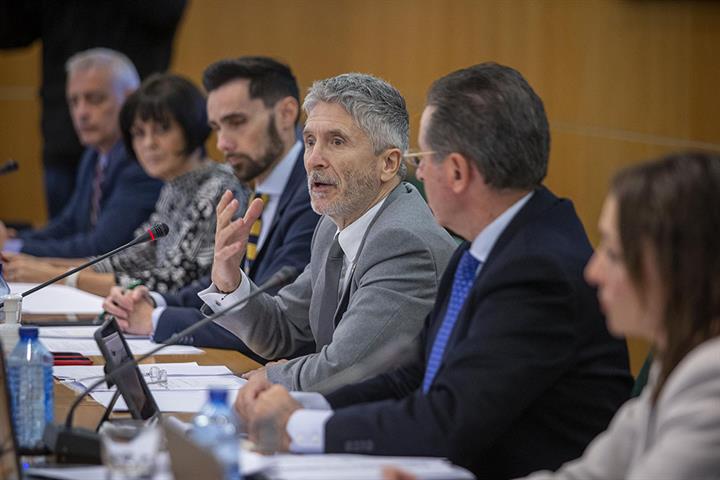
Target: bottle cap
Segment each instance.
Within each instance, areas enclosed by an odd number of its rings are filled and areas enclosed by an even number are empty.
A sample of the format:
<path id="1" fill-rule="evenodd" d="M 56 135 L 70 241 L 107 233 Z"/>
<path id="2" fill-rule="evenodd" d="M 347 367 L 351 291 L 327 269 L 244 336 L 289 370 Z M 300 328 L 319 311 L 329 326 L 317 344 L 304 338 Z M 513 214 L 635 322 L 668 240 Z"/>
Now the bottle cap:
<path id="1" fill-rule="evenodd" d="M 38 329 L 39 328 L 35 327 L 24 326 L 19 328 L 20 339 L 25 340 L 30 339 L 34 339 L 38 338 Z"/>
<path id="2" fill-rule="evenodd" d="M 211 388 L 209 391 L 209 398 L 211 403 L 219 403 L 226 404 L 227 400 L 227 390 L 219 388 Z"/>

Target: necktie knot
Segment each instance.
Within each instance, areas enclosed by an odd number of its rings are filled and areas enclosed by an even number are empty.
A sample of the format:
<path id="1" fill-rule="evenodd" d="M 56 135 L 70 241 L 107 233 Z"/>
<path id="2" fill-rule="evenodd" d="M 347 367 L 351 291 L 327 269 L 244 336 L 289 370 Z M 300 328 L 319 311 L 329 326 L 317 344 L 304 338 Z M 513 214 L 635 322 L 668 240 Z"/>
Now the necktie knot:
<path id="1" fill-rule="evenodd" d="M 470 282 L 474 281 L 475 274 L 480 263 L 468 250 L 465 251 L 458 264 L 458 268 L 456 269 L 455 282 Z"/>
<path id="2" fill-rule="evenodd" d="M 336 235 L 330 248 L 328 254 L 328 259 L 342 259 L 344 255 L 342 248 L 339 242 L 339 235 Z"/>

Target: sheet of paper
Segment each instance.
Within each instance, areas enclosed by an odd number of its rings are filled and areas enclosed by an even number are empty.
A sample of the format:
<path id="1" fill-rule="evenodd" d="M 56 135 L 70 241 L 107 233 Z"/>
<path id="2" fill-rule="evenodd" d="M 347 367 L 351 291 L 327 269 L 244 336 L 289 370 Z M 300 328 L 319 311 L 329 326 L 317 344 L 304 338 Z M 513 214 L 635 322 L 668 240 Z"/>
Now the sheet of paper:
<path id="1" fill-rule="evenodd" d="M 95 480 L 108 478 L 108 471 L 106 466 L 82 466 L 80 467 L 60 467 L 56 468 L 36 467 L 32 467 L 26 470 L 26 474 L 43 478 L 63 480 Z M 265 457 L 245 450 L 241 450 L 241 472 L 243 476 L 247 476 L 256 474 L 267 468 L 270 462 L 270 457 Z M 158 470 L 152 480 L 172 480 L 172 474 L 170 470 L 170 460 L 167 452 L 160 452 L 157 457 L 158 459 L 157 466 Z"/>
<path id="2" fill-rule="evenodd" d="M 168 375 L 181 375 L 190 373 L 196 375 L 224 375 L 232 373 L 226 366 L 200 366 L 195 362 L 178 363 L 144 364 L 139 366 L 141 372 L 145 373 L 149 372 L 152 367 L 156 366 L 165 370 Z M 104 375 L 103 366 L 99 365 L 84 366 L 82 365 L 72 365 L 68 366 L 53 366 L 53 376 L 61 380 L 66 380 L 71 379 L 75 381 L 86 378 L 98 378 Z"/>
<path id="3" fill-rule="evenodd" d="M 197 413 L 207 400 L 208 395 L 207 391 L 200 390 L 178 391 L 165 390 L 163 391 L 152 391 L 153 397 L 161 412 L 174 412 Z M 112 392 L 104 391 L 90 394 L 97 402 L 107 407 L 112 397 Z M 127 407 L 122 398 L 119 398 L 115 406 L 114 411 L 126 411 Z M 241 385 L 238 385 L 234 391 L 227 392 L 236 394 Z"/>
<path id="4" fill-rule="evenodd" d="M 102 306 L 103 298 L 69 286 L 52 284 L 24 298 L 22 302 L 22 311 L 31 314 L 98 314 L 102 312 Z M 12 293 L 22 293 L 39 284 L 31 283 L 11 283 L 9 285 Z"/>
<path id="5" fill-rule="evenodd" d="M 94 333 L 101 327 L 97 326 L 53 326 L 47 327 L 39 326 L 39 334 L 41 338 L 79 338 L 94 339 Z M 143 335 L 123 334 L 127 340 L 134 339 L 149 339 L 149 335 Z"/>
<path id="6" fill-rule="evenodd" d="M 160 410 L 164 412 L 197 412 L 207 399 L 207 391 L 213 387 L 220 387 L 229 390 L 230 401 L 234 401 L 237 392 L 247 381 L 236 376 L 225 366 L 198 366 L 194 361 L 185 363 L 172 363 L 144 364 L 139 366 L 140 370 L 146 376 L 146 381 Z M 91 366 L 57 366 L 53 368 L 53 375 L 62 381 L 70 388 L 79 392 L 103 376 L 103 367 L 98 365 Z M 114 390 L 101 386 L 94 391 L 91 395 L 95 400 L 105 406 L 109 405 Z M 167 384 L 155 384 L 149 375 L 153 367 L 164 369 L 167 374 Z M 120 398 L 114 409 L 122 411 L 128 409 Z"/>
<path id="7" fill-rule="evenodd" d="M 387 466 L 393 466 L 409 472 L 419 479 L 428 480 L 467 480 L 475 478 L 470 472 L 454 465 L 442 458 L 420 457 L 391 457 L 339 454 L 306 455 L 280 454 L 272 457 L 270 467 L 264 474 L 271 479 L 296 480 L 345 480 L 354 479 L 382 480 L 382 467 Z"/>
<path id="8" fill-rule="evenodd" d="M 104 466 L 72 466 L 50 467 L 30 467 L 24 472 L 34 478 L 42 478 L 64 480 L 100 480 L 110 478 L 108 469 Z M 156 457 L 156 472 L 151 480 L 174 480 L 170 469 L 170 460 L 168 452 L 159 452 Z"/>
<path id="9" fill-rule="evenodd" d="M 52 352 L 65 351 L 78 352 L 84 355 L 91 355 L 100 356 L 101 353 L 94 340 L 83 338 L 41 338 L 42 343 Z M 127 341 L 131 351 L 135 355 L 139 355 L 147 353 L 159 345 L 147 339 L 128 339 Z M 174 345 L 165 348 L 156 354 L 161 355 L 200 354 L 204 352 L 196 347 L 179 345 Z"/>

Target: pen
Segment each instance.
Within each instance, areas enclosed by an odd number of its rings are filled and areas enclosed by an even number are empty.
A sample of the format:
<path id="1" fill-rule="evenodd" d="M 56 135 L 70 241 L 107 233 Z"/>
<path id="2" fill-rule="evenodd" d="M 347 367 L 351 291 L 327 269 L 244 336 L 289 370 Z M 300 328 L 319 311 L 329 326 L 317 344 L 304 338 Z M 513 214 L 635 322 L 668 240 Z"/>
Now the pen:
<path id="1" fill-rule="evenodd" d="M 128 284 L 128 286 L 123 290 L 128 291 L 132 290 L 144 284 L 141 280 L 134 280 Z M 157 305 L 157 304 L 150 294 L 144 293 L 143 297 L 154 309 Z M 108 314 L 104 309 L 99 315 L 98 318 L 101 322 L 104 322 Z"/>

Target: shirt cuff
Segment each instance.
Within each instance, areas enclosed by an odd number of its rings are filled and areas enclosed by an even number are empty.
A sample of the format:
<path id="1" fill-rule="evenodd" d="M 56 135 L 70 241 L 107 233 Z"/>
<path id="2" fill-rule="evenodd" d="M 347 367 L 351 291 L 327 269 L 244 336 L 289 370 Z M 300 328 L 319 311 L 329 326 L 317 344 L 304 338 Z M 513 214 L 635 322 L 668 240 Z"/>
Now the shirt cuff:
<path id="1" fill-rule="evenodd" d="M 239 286 L 235 291 L 228 293 L 221 293 L 213 283 L 206 289 L 198 292 L 199 298 L 215 312 L 223 309 L 233 304 L 246 297 L 250 294 L 250 281 L 241 269 L 241 281 Z M 248 302 L 244 302 L 236 307 L 241 310 Z"/>
<path id="2" fill-rule="evenodd" d="M 151 338 L 154 337 L 154 334 L 157 328 L 157 325 L 161 316 L 167 307 L 163 306 L 159 306 L 161 307 L 154 308 L 151 315 L 152 325 L 152 330 L 150 334 Z"/>
<path id="3" fill-rule="evenodd" d="M 324 443 L 324 435 L 325 425 L 329 418 L 333 415 L 333 411 L 317 410 L 305 410 L 301 409 L 294 412 L 289 418 L 286 429 L 291 440 L 290 445 L 290 452 L 295 453 L 323 453 L 325 449 Z"/>
<path id="4" fill-rule="evenodd" d="M 324 396 L 316 392 L 308 392 L 292 391 L 290 393 L 291 397 L 302 405 L 304 409 L 321 410 L 332 410 L 332 408 Z"/>
<path id="5" fill-rule="evenodd" d="M 167 303 L 164 297 L 160 293 L 153 291 L 148 292 L 154 301 L 156 307 L 166 307 Z"/>
<path id="6" fill-rule="evenodd" d="M 20 253 L 23 245 L 23 240 L 18 238 L 14 238 L 10 239 L 7 239 L 4 244 L 2 250 L 7 252 L 14 253 Z"/>

